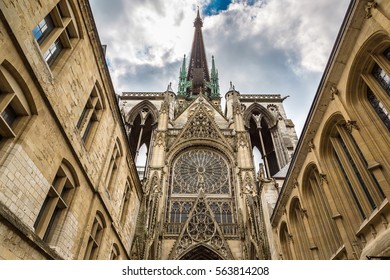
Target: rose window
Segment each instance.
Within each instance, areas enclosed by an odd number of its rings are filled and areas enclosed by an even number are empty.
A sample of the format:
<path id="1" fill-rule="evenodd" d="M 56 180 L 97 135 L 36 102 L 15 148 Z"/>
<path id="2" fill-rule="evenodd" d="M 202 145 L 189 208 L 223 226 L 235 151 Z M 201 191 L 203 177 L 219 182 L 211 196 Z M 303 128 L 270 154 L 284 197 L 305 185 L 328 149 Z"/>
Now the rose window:
<path id="1" fill-rule="evenodd" d="M 228 180 L 229 176 L 228 167 L 226 162 L 220 154 L 207 150 L 191 150 L 180 155 L 176 161 L 174 166 L 173 183 L 172 193 L 176 193 L 197 194 L 200 188 L 204 189 L 205 193 L 214 194 L 229 194 L 229 184 Z"/>

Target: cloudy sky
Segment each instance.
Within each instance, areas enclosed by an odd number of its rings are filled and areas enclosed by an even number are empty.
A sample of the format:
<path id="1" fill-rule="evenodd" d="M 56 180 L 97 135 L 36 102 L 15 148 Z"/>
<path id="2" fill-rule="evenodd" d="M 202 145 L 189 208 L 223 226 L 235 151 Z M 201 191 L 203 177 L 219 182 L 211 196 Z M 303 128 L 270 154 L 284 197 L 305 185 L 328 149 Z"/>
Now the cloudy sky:
<path id="1" fill-rule="evenodd" d="M 90 0 L 102 44 L 107 44 L 107 59 L 116 92 L 131 91 L 164 91 L 170 82 L 176 92 L 180 66 L 185 53 L 189 57 L 194 32 L 193 23 L 198 5 L 204 22 L 203 33 L 209 67 L 211 67 L 211 55 L 215 56 L 216 66 L 219 72 L 221 95 L 223 96 L 229 88 L 229 82 L 232 81 L 236 89 L 242 93 L 278 93 L 284 96 L 289 95 L 284 104 L 288 117 L 294 121 L 299 136 L 341 24 L 350 1 L 346 0 L 159 0 Z"/>

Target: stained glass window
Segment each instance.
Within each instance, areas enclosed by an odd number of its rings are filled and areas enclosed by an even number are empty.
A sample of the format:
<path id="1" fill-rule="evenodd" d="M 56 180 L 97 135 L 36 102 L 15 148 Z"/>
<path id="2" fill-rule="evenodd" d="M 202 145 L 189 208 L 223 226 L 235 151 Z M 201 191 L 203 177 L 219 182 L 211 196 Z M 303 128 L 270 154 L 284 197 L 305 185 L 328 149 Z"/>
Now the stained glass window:
<path id="1" fill-rule="evenodd" d="M 201 187 L 206 193 L 213 194 L 229 194 L 229 173 L 227 164 L 221 155 L 218 154 L 209 150 L 191 150 L 180 155 L 174 164 L 173 183 L 172 194 L 178 194 L 182 193 L 191 194 L 197 194 Z"/>

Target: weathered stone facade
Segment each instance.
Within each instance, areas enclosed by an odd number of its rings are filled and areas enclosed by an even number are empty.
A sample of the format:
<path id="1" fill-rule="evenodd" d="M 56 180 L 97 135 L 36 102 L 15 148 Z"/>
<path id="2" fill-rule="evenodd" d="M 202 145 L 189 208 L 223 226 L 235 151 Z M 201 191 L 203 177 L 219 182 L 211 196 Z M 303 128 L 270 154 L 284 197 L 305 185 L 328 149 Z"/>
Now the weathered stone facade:
<path id="1" fill-rule="evenodd" d="M 390 195 L 390 167 L 389 163 L 390 145 L 390 93 L 389 89 L 390 63 L 390 1 L 352 1 L 320 84 L 300 139 L 271 219 L 274 239 L 277 243 L 273 258 L 279 259 L 373 259 L 390 258 L 390 231 L 388 224 L 390 217 L 390 208 L 388 200 Z"/>
<path id="2" fill-rule="evenodd" d="M 220 104 L 218 77 L 213 57 L 210 74 L 205 69 L 207 65 L 201 31 L 202 21 L 198 13 L 194 24 L 195 30 L 193 46 L 187 75 L 185 56 L 180 71 L 180 79 L 178 93 L 174 92 L 169 84 L 165 92 L 126 92 L 121 95 L 119 104 L 126 126 L 132 153 L 136 159 L 144 157 L 144 164 L 137 167 L 143 179 L 143 187 L 145 198 L 141 207 L 137 228 L 136 239 L 133 245 L 132 257 L 139 259 L 271 259 L 271 252 L 276 250 L 267 235 L 272 231 L 269 221 L 270 212 L 277 199 L 278 192 L 276 180 L 267 179 L 276 174 L 289 162 L 297 142 L 297 138 L 293 123 L 287 117 L 282 104 L 284 98 L 277 94 L 240 94 L 233 85 L 225 95 L 226 105 L 224 113 Z M 262 159 L 254 159 L 253 154 L 254 147 L 260 151 Z M 262 162 L 258 175 L 255 166 L 257 161 Z M 144 146 L 146 154 L 140 153 Z"/>
<path id="3" fill-rule="evenodd" d="M 203 24 L 198 13 L 195 23 L 195 34 L 188 72 L 185 57 L 180 71 L 178 92 L 174 92 L 169 84 L 165 92 L 125 92 L 118 98 L 115 94 L 88 0 L 25 1 L 3 0 L 0 6 L 0 259 L 367 259 L 390 258 L 389 218 L 390 172 L 390 85 L 390 2 L 383 0 L 374 1 L 360 0 L 352 1 L 319 87 L 301 136 L 297 139 L 293 123 L 287 116 L 283 106 L 284 97 L 278 94 L 241 94 L 233 85 L 225 95 L 225 109 L 221 108 L 218 80 L 214 59 L 209 74 L 201 30 Z M 256 148 L 262 159 L 254 157 Z"/>
<path id="4" fill-rule="evenodd" d="M 103 52 L 92 16 L 88 1 L 63 0 L 59 1 L 1 1 L 0 6 L 1 11 L 0 36 L 0 211 L 0 259 L 82 259 L 86 258 L 105 259 L 115 258 L 128 259 L 135 228 L 135 223 L 142 195 L 139 181 L 128 146 L 127 139 Z M 114 166 L 110 159 L 114 150 L 118 152 Z M 96 218 L 100 221 L 97 229 L 92 227 Z M 107 178 L 115 172 L 113 180 Z"/>

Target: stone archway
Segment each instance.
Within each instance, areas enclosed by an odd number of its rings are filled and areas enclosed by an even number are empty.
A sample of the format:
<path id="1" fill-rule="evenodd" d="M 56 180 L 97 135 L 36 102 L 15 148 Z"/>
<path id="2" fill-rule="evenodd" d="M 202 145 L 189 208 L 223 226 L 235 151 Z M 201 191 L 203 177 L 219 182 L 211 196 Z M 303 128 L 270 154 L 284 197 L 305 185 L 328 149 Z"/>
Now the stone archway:
<path id="1" fill-rule="evenodd" d="M 181 260 L 223 260 L 223 258 L 216 253 L 210 249 L 202 245 L 201 245 L 194 248 L 188 252 L 183 255 L 180 259 Z"/>

